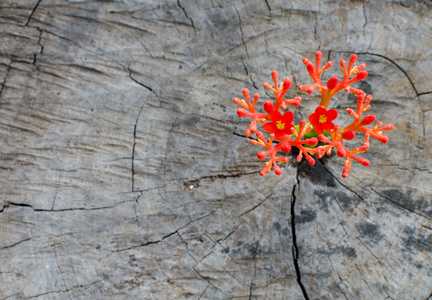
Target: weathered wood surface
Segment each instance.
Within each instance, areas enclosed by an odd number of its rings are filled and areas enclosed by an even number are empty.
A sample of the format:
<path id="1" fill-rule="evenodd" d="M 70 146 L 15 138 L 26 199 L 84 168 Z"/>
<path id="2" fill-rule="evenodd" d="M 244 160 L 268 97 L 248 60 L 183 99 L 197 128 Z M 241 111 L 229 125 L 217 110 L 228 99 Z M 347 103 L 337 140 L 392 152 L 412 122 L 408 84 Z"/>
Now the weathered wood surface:
<path id="1" fill-rule="evenodd" d="M 84 1 L 0 1 L 0 145 L 1 149 L 0 250 L 0 299 L 9 299 L 323 299 L 429 299 L 432 291 L 432 150 L 432 3 L 428 1 L 277 1 L 273 0 L 233 1 L 209 0 Z M 327 76 L 340 74 L 336 62 L 356 51 L 370 74 L 361 87 L 373 95 L 372 110 L 384 123 L 393 123 L 397 129 L 389 133 L 390 142 L 385 145 L 373 141 L 366 156 L 372 162 L 370 167 L 355 165 L 347 180 L 340 177 L 343 161 L 334 155 L 312 166 L 294 161 L 283 168 L 283 175 L 257 175 L 263 164 L 255 157 L 259 147 L 250 146 L 243 134 L 249 123 L 236 115 L 232 97 L 240 97 L 244 86 L 266 97 L 262 87 L 273 69 L 295 80 L 289 96 L 301 95 L 304 100 L 299 109 L 294 109 L 297 120 L 310 114 L 319 96 L 297 93 L 297 86 L 311 83 L 301 59 L 311 57 L 318 49 L 336 63 Z M 353 97 L 342 93 L 331 105 L 342 109 L 356 105 Z"/>

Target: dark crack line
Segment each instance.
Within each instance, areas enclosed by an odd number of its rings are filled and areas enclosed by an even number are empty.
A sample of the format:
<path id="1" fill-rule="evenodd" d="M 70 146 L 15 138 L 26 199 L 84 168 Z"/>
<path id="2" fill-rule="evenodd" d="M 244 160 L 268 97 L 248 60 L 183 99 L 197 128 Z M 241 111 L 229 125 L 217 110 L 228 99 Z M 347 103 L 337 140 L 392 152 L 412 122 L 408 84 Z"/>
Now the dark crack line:
<path id="1" fill-rule="evenodd" d="M 328 256 L 329 261 L 330 261 L 333 272 L 335 272 L 337 274 L 340 281 L 336 286 L 337 289 L 343 294 L 345 299 L 347 300 L 349 299 L 343 290 L 340 286 L 340 284 L 344 281 L 340 275 L 334 267 L 334 265 L 331 259 L 330 253 Z M 329 250 L 330 252 L 330 247 L 328 244 L 327 247 Z"/>
<path id="2" fill-rule="evenodd" d="M 58 263 L 57 256 L 58 256 L 57 253 L 56 249 L 54 247 L 55 258 L 55 262 L 60 273 L 60 277 L 64 288 L 64 290 L 67 294 L 69 299 L 71 299 L 71 297 L 69 293 L 69 289 L 66 285 L 63 275 L 63 273 Z"/>
<path id="3" fill-rule="evenodd" d="M 419 96 L 421 96 L 420 95 L 414 83 L 406 71 L 393 60 L 386 56 L 380 54 L 367 52 L 356 53 L 362 55 L 367 55 L 376 56 L 384 59 L 388 61 L 397 67 L 405 76 L 408 80 L 412 87 L 417 97 L 417 98 L 422 116 L 423 132 L 423 136 L 425 136 L 425 133 L 426 129 L 424 123 L 424 113 L 422 109 Z"/>
<path id="4" fill-rule="evenodd" d="M 363 29 L 363 34 L 365 37 L 365 27 L 367 26 L 368 22 L 366 14 L 366 11 L 364 3 L 362 3 L 362 8 L 364 20 Z"/>
<path id="5" fill-rule="evenodd" d="M 0 98 L 2 94 L 7 81 L 7 78 L 9 74 L 12 67 L 12 65 L 14 61 L 12 60 L 11 60 L 7 68 L 4 80 L 3 81 L 1 84 L 0 89 Z"/>
<path id="6" fill-rule="evenodd" d="M 296 236 L 295 223 L 295 212 L 296 192 L 296 188 L 297 186 L 299 190 L 300 188 L 299 175 L 299 167 L 297 167 L 297 174 L 296 176 L 297 182 L 293 187 L 292 193 L 291 196 L 291 222 L 292 244 L 292 249 L 293 261 L 296 273 L 297 281 L 300 287 L 304 297 L 307 300 L 309 300 L 309 298 L 305 288 L 301 280 L 301 274 L 298 262 L 299 256 L 299 252 L 297 244 Z"/>
<path id="7" fill-rule="evenodd" d="M 137 205 L 135 205 L 134 208 L 134 214 L 136 222 L 137 228 L 137 235 L 139 239 L 140 236 L 140 226 L 139 219 L 137 213 Z M 136 201 L 138 205 L 138 200 L 139 196 L 136 200 Z"/>
<path id="8" fill-rule="evenodd" d="M 316 13 L 315 16 L 314 37 L 314 39 L 318 41 L 319 45 L 318 46 L 318 50 L 322 49 L 321 48 L 321 39 L 319 33 L 318 35 L 319 22 L 318 17 L 318 13 Z M 319 13 L 321 10 L 321 2 L 319 2 L 318 11 Z"/>
<path id="9" fill-rule="evenodd" d="M 269 12 L 269 17 L 271 17 L 271 7 L 268 1 L 269 0 L 265 0 L 265 2 Z"/>
<path id="10" fill-rule="evenodd" d="M 211 284 L 207 285 L 207 286 L 203 292 L 198 299 L 199 300 L 201 299 L 206 292 L 208 288 L 210 285 Z"/>
<path id="11" fill-rule="evenodd" d="M 0 250 L 8 249 L 18 245 L 24 242 L 31 240 L 31 238 L 27 238 L 23 240 L 22 240 L 10 245 L 6 246 L 0 248 Z"/>
<path id="12" fill-rule="evenodd" d="M 38 27 L 37 26 L 37 31 L 38 29 L 40 33 L 37 44 L 41 47 L 40 48 L 39 55 L 42 55 L 44 50 L 44 46 L 41 43 L 42 36 L 43 32 L 43 30 Z M 36 64 L 37 62 L 37 55 L 39 54 L 35 53 L 33 57 L 33 61 L 32 64 Z"/>
<path id="13" fill-rule="evenodd" d="M 256 90 L 259 90 L 258 86 L 257 86 L 255 81 L 253 79 L 251 75 L 250 76 L 247 68 L 244 62 L 242 62 L 243 65 L 247 76 L 249 76 L 250 80 L 251 80 L 252 84 Z"/>
<path id="14" fill-rule="evenodd" d="M 23 298 L 21 299 L 28 299 L 39 298 L 42 296 L 50 295 L 51 294 L 55 294 L 66 293 L 71 290 L 76 289 L 80 289 L 88 287 L 96 284 L 102 282 L 100 281 L 96 281 L 89 284 L 83 285 L 73 286 L 68 289 L 69 290 L 48 291 L 44 293 L 35 295 L 29 297 Z"/>
<path id="15" fill-rule="evenodd" d="M 376 56 L 384 59 L 388 61 L 397 67 L 406 77 L 410 83 L 417 96 L 419 95 L 419 94 L 413 82 L 410 77 L 404 69 L 400 66 L 393 60 L 386 56 L 380 54 L 368 52 L 361 52 L 356 54 L 361 55 L 367 55 Z"/>
<path id="16" fill-rule="evenodd" d="M 38 1 L 34 7 L 33 8 L 25 24 L 25 26 L 28 26 L 29 23 L 37 9 L 42 0 L 38 0 Z"/>
<path id="17" fill-rule="evenodd" d="M 129 250 L 137 248 L 144 247 L 150 245 L 158 244 L 162 242 L 166 239 L 176 234 L 180 237 L 180 239 L 187 244 L 187 243 L 181 236 L 179 232 L 180 230 L 185 228 L 190 225 L 190 224 L 200 220 L 214 214 L 214 211 L 210 213 L 205 215 L 189 221 L 188 223 L 184 225 L 172 232 L 164 236 L 159 240 L 153 241 L 149 241 L 145 243 L 136 246 L 132 246 L 127 248 L 113 251 L 114 252 L 120 252 Z"/>
<path id="18" fill-rule="evenodd" d="M 236 11 L 239 22 L 239 27 L 241 35 L 242 45 L 244 46 L 245 50 L 245 52 L 248 59 L 249 57 L 249 55 L 247 47 L 245 42 L 243 29 L 242 27 L 242 23 L 239 12 L 238 11 L 236 7 L 234 5 L 235 11 Z"/>
<path id="19" fill-rule="evenodd" d="M 133 134 L 133 142 L 131 160 L 131 192 L 135 192 L 134 185 L 135 170 L 134 167 L 135 152 L 136 142 L 137 127 L 139 120 L 140 116 L 144 108 L 144 104 L 141 108 L 136 120 L 134 127 Z"/>
<path id="20" fill-rule="evenodd" d="M 184 183 L 187 185 L 192 184 L 201 180 L 212 180 L 219 179 L 236 178 L 244 176 L 253 175 L 257 174 L 261 171 L 254 171 L 249 173 L 245 172 L 241 173 L 229 174 L 228 175 L 222 174 L 206 176 L 201 177 L 196 179 L 188 180 Z"/>
<path id="21" fill-rule="evenodd" d="M 426 219 L 430 220 L 430 218 L 404 206 L 392 200 L 392 199 L 385 196 L 379 193 L 374 189 L 371 188 L 371 190 L 379 196 L 388 201 L 397 207 L 403 210 L 407 211 L 416 215 L 420 217 L 426 218 Z"/>
<path id="22" fill-rule="evenodd" d="M 214 242 L 216 244 L 217 242 L 220 246 L 220 241 L 224 241 L 230 237 L 231 235 L 235 233 L 240 226 L 240 224 L 238 225 L 228 234 L 224 237 L 219 239 Z"/>
<path id="23" fill-rule="evenodd" d="M 189 17 L 184 7 L 180 4 L 180 0 L 177 0 L 177 3 L 179 7 L 183 12 L 185 16 L 190 22 L 192 24 L 190 24 L 196 33 L 196 29 L 193 21 L 191 17 Z"/>
<path id="24" fill-rule="evenodd" d="M 250 209 L 240 215 L 240 217 L 244 216 L 244 215 L 249 213 L 250 212 L 254 210 L 260 206 L 272 196 L 272 192 L 270 195 L 254 206 Z"/>
<path id="25" fill-rule="evenodd" d="M 127 66 L 127 70 L 129 71 L 128 77 L 136 83 L 141 86 L 145 88 L 151 92 L 153 93 L 153 94 L 160 103 L 161 101 L 158 95 L 157 95 L 155 90 L 149 86 L 148 86 L 137 80 L 132 76 L 132 71 L 129 66 L 128 68 Z M 160 105 L 158 106 L 154 106 L 156 107 L 160 107 Z M 150 104 L 152 107 L 151 103 Z"/>
<path id="26" fill-rule="evenodd" d="M 211 283 L 210 279 L 212 279 L 212 278 L 205 276 L 201 275 L 196 269 L 194 266 L 193 268 L 192 268 L 197 275 L 202 279 L 206 281 L 209 285 L 213 286 L 215 289 L 220 290 L 219 288 L 212 283 Z"/>
<path id="27" fill-rule="evenodd" d="M 432 300 L 432 291 L 431 293 L 428 297 L 428 298 L 425 299 L 427 300 Z"/>
<path id="28" fill-rule="evenodd" d="M 324 164 L 321 164 L 324 169 L 341 185 L 346 189 L 348 190 L 352 193 L 356 195 L 360 200 L 364 200 L 358 193 L 351 189 L 347 186 L 345 185 L 340 181 L 338 177 L 337 177 L 331 172 L 330 171 Z"/>
<path id="29" fill-rule="evenodd" d="M 132 76 L 132 72 L 128 67 L 129 74 L 130 75 L 128 75 L 130 79 L 134 81 L 134 82 L 147 89 L 153 93 L 154 93 L 154 90 L 150 87 L 145 85 L 134 78 Z"/>
<path id="30" fill-rule="evenodd" d="M 369 249 L 370 248 L 366 246 L 360 238 L 361 237 L 356 236 L 355 237 L 366 250 L 374 257 L 377 262 L 381 261 L 380 260 L 380 258 L 379 258 Z"/>
<path id="31" fill-rule="evenodd" d="M 259 240 L 255 243 L 255 247 L 253 252 L 254 268 L 254 274 L 252 279 L 251 280 L 249 291 L 249 300 L 251 300 L 253 295 L 253 290 L 255 286 L 255 282 L 257 274 L 257 257 L 259 244 Z M 261 234 L 260 240 L 262 239 L 262 235 Z"/>
<path id="32" fill-rule="evenodd" d="M 91 211 L 115 208 L 123 203 L 128 202 L 132 202 L 130 201 L 126 201 L 119 203 L 117 203 L 117 205 L 101 207 L 89 208 L 69 208 L 53 210 L 51 209 L 47 209 L 33 208 L 33 206 L 27 203 L 19 203 L 9 202 L 9 201 L 1 208 L 0 213 L 4 213 L 5 209 L 11 207 L 9 206 L 26 207 L 30 208 L 35 212 L 57 212 L 78 211 Z"/>
<path id="33" fill-rule="evenodd" d="M 176 234 L 178 234 L 178 230 L 182 229 L 180 227 L 179 229 L 166 235 L 159 240 L 155 241 L 150 241 L 146 243 L 140 245 L 137 247 L 144 247 L 149 245 L 161 243 L 162 242 L 166 239 Z M 125 249 L 128 250 L 130 249 Z"/>

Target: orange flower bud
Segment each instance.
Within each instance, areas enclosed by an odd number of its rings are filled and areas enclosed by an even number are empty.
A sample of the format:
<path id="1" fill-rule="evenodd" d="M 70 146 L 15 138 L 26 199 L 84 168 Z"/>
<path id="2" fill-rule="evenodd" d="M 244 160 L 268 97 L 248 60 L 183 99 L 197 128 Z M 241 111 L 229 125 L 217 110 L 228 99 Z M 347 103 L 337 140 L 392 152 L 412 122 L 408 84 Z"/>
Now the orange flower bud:
<path id="1" fill-rule="evenodd" d="M 268 155 L 267 151 L 261 151 L 257 153 L 257 156 L 259 159 L 263 159 Z"/>
<path id="2" fill-rule="evenodd" d="M 291 146 L 289 143 L 283 143 L 281 147 L 281 150 L 284 152 L 290 152 L 292 147 Z"/>
<path id="3" fill-rule="evenodd" d="M 327 83 L 327 87 L 330 89 L 334 89 L 337 85 L 339 83 L 339 79 L 337 77 L 333 77 L 329 79 Z"/>
<path id="4" fill-rule="evenodd" d="M 237 111 L 238 116 L 242 117 L 246 117 L 248 114 L 248 113 L 245 109 L 241 108 L 240 107 Z"/>
<path id="5" fill-rule="evenodd" d="M 370 161 L 366 159 L 363 159 L 359 162 L 364 166 L 369 166 L 370 165 Z"/>
<path id="6" fill-rule="evenodd" d="M 355 135 L 356 135 L 354 131 L 353 130 L 350 130 L 343 132 L 342 137 L 347 140 L 351 140 L 354 139 Z"/>
<path id="7" fill-rule="evenodd" d="M 376 117 L 375 115 L 368 115 L 370 116 L 367 116 L 364 118 L 363 119 L 361 122 L 363 125 L 369 125 L 373 123 L 374 121 L 375 123 Z"/>
<path id="8" fill-rule="evenodd" d="M 266 101 L 264 104 L 264 109 L 267 113 L 271 113 L 272 112 L 274 107 L 272 102 L 270 101 Z"/>
<path id="9" fill-rule="evenodd" d="M 337 155 L 340 157 L 344 157 L 346 156 L 346 152 L 343 148 L 339 148 L 337 151 Z"/>
<path id="10" fill-rule="evenodd" d="M 367 71 L 363 71 L 359 72 L 356 76 L 356 79 L 361 80 L 365 79 L 367 77 L 368 73 Z"/>
<path id="11" fill-rule="evenodd" d="M 307 69 L 310 74 L 314 74 L 315 72 L 315 66 L 311 63 L 310 62 L 307 66 Z"/>
<path id="12" fill-rule="evenodd" d="M 278 165 L 274 164 L 274 170 L 276 175 L 281 175 L 282 173 L 282 171 Z"/>
<path id="13" fill-rule="evenodd" d="M 314 90 L 314 87 L 310 87 L 305 91 L 309 94 L 312 94 Z"/>
<path id="14" fill-rule="evenodd" d="M 286 78 L 283 84 L 283 91 L 285 91 L 285 92 L 290 88 L 292 83 L 290 78 Z"/>
<path id="15" fill-rule="evenodd" d="M 379 139 L 382 143 L 386 143 L 390 140 L 389 139 L 386 135 L 382 135 Z"/>
<path id="16" fill-rule="evenodd" d="M 263 84 L 264 88 L 268 89 L 272 89 L 271 85 L 270 84 L 266 82 L 266 83 Z"/>

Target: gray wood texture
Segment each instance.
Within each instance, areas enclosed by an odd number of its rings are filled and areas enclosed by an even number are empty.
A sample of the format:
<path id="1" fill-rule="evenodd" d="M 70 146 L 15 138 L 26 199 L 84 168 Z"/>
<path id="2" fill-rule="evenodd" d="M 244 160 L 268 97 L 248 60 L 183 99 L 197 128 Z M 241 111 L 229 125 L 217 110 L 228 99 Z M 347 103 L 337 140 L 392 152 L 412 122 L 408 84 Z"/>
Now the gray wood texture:
<path id="1" fill-rule="evenodd" d="M 4 0 L 0 4 L 0 299 L 431 299 L 432 289 L 432 141 L 432 1 L 397 1 L 167 0 L 122 1 Z M 319 160 L 315 166 L 296 162 L 293 154 L 280 177 L 272 173 L 262 177 L 258 174 L 264 164 L 255 157 L 260 147 L 251 145 L 243 135 L 250 122 L 236 115 L 237 107 L 232 101 L 245 87 L 269 99 L 261 83 L 271 82 L 270 71 L 278 70 L 280 78 L 291 77 L 294 82 L 288 96 L 303 96 L 301 107 L 293 109 L 297 122 L 314 111 L 320 95 L 300 92 L 297 86 L 311 83 L 301 58 L 312 58 L 317 49 L 336 64 L 323 77 L 341 76 L 337 61 L 357 52 L 360 63 L 366 63 L 369 77 L 357 86 L 374 95 L 371 112 L 386 124 L 393 123 L 396 129 L 388 133 L 389 144 L 372 141 L 370 150 L 362 156 L 372 161 L 368 168 L 355 163 L 348 179 L 341 178 L 343 160 L 335 155 Z M 332 108 L 356 107 L 354 97 L 342 92 L 330 103 Z"/>

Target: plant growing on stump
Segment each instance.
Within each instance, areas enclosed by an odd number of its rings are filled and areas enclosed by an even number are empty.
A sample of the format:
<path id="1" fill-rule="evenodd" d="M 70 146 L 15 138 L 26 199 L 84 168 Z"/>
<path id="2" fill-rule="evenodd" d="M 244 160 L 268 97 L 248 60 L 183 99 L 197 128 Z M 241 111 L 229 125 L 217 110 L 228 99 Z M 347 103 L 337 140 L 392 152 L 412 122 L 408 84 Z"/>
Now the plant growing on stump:
<path id="1" fill-rule="evenodd" d="M 262 176 L 270 172 L 273 167 L 275 173 L 279 175 L 283 172 L 276 162 L 287 163 L 289 158 L 276 156 L 279 151 L 287 153 L 291 151 L 292 147 L 296 147 L 300 150 L 296 160 L 301 161 L 304 156 L 310 165 L 315 165 L 314 154 L 318 159 L 331 154 L 335 148 L 337 155 L 345 159 L 342 177 L 346 178 L 351 170 L 351 165 L 354 160 L 364 166 L 369 166 L 371 161 L 357 156 L 369 150 L 369 142 L 371 137 L 383 143 L 387 143 L 389 139 L 383 132 L 395 128 L 392 124 L 382 126 L 383 122 L 377 122 L 374 126 L 376 115 L 363 115 L 371 108 L 370 104 L 372 97 L 361 90 L 350 86 L 354 83 L 365 79 L 368 75 L 365 64 L 355 65 L 357 58 L 356 54 L 351 55 L 348 65 L 344 59 L 339 62 L 344 76 L 341 80 L 337 77 L 330 78 L 325 85 L 321 80 L 322 73 L 332 66 L 331 60 L 320 69 L 322 53 L 318 51 L 315 55 L 315 64 L 306 58 L 302 59 L 314 83 L 307 85 L 300 85 L 299 89 L 311 95 L 317 89 L 322 96 L 319 104 L 307 120 L 301 120 L 297 126 L 293 124 L 294 115 L 292 111 L 287 110 L 287 106 L 299 106 L 302 99 L 298 97 L 291 99 L 283 99 L 292 83 L 289 77 L 278 85 L 278 73 L 273 70 L 271 74 L 274 86 L 264 82 L 264 87 L 275 94 L 275 101 L 265 101 L 263 106 L 264 112 L 257 112 L 255 108 L 259 98 L 259 93 L 255 94 L 251 103 L 249 90 L 245 88 L 243 92 L 244 99 L 233 98 L 234 103 L 242 107 L 237 110 L 237 114 L 241 117 L 252 118 L 251 122 L 244 136 L 249 137 L 251 133 L 256 135 L 257 139 L 253 139 L 249 142 L 254 145 L 259 145 L 267 149 L 257 153 L 257 157 L 262 160 L 267 159 L 264 168 L 259 172 Z M 352 123 L 343 127 L 335 122 L 339 112 L 334 109 L 327 109 L 333 96 L 341 90 L 353 93 L 357 98 L 357 109 L 347 108 L 346 111 L 353 119 Z M 344 142 L 355 138 L 356 134 L 363 134 L 364 138 L 362 145 L 351 150 L 347 149 Z M 257 124 L 263 124 L 263 131 L 270 133 L 268 141 L 262 131 L 258 131 Z M 318 141 L 322 142 L 319 146 Z"/>

